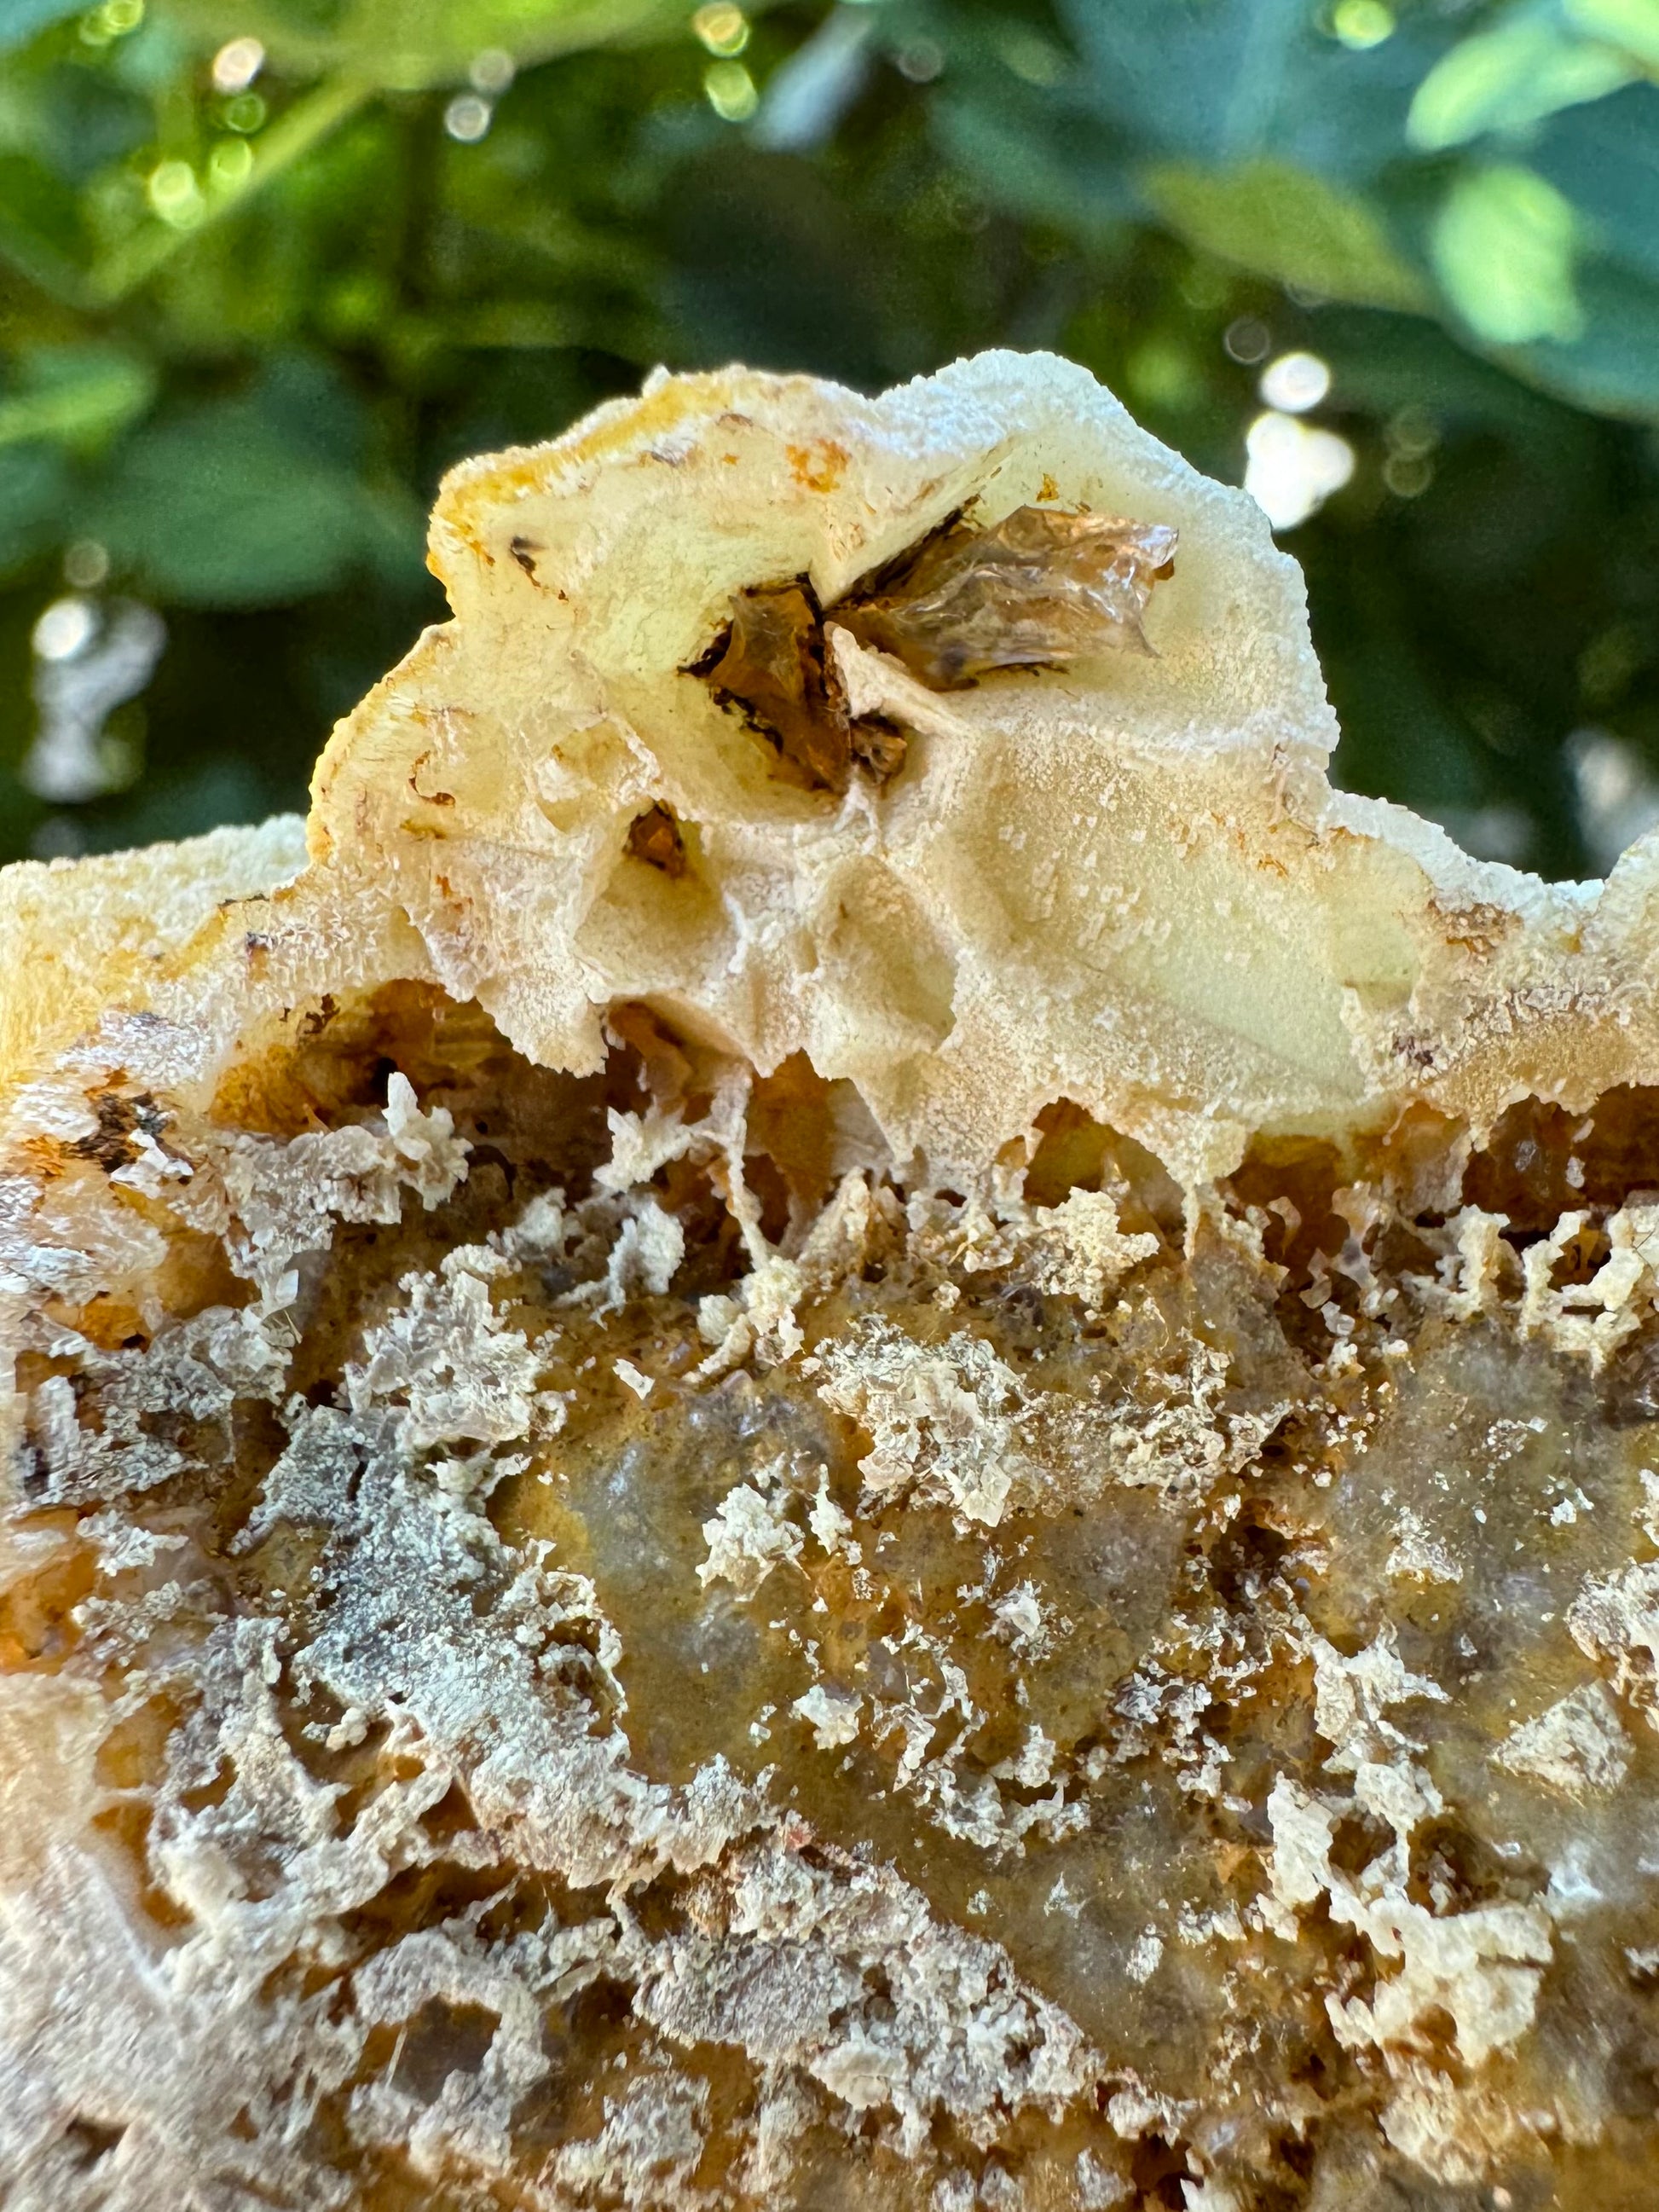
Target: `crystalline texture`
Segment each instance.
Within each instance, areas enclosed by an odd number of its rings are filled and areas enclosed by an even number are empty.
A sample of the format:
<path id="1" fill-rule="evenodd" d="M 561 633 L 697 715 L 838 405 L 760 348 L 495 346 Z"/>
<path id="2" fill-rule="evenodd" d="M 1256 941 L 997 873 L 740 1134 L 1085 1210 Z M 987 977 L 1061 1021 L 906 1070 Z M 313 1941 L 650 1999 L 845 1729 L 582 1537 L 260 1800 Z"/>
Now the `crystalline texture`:
<path id="1" fill-rule="evenodd" d="M 661 381 L 549 447 L 469 465 L 444 488 L 432 544 L 456 611 L 334 735 L 309 821 L 0 877 L 0 1309 L 12 1371 L 0 1537 L 0 2197 L 27 2212 L 559 2211 L 1436 2211 L 1653 2204 L 1659 1866 L 1659 842 L 1632 848 L 1606 885 L 1547 885 L 1469 860 L 1408 816 L 1328 790 L 1329 720 L 1292 570 L 1249 501 L 1196 477 L 1064 363 L 992 356 L 881 400 L 746 374 Z"/>
<path id="2" fill-rule="evenodd" d="M 950 690 L 999 668 L 1060 666 L 1111 648 L 1149 652 L 1142 621 L 1156 582 L 1172 574 L 1177 532 L 1165 526 L 1025 506 L 988 528 L 957 523 L 928 542 L 895 574 L 830 611 L 862 643 L 892 653 L 920 680 L 935 689 Z"/>
<path id="3" fill-rule="evenodd" d="M 1155 583 L 1173 574 L 1176 530 L 1026 505 L 995 524 L 975 527 L 956 519 L 822 613 L 808 580 L 734 593 L 728 624 L 696 666 L 719 700 L 738 708 L 775 746 L 784 770 L 809 787 L 844 793 L 857 762 L 883 782 L 902 769 L 908 746 L 902 726 L 919 719 L 899 694 L 872 715 L 854 710 L 830 641 L 837 628 L 860 645 L 889 653 L 932 690 L 957 690 L 997 669 L 1057 667 L 1113 649 L 1150 652 L 1142 622 Z"/>

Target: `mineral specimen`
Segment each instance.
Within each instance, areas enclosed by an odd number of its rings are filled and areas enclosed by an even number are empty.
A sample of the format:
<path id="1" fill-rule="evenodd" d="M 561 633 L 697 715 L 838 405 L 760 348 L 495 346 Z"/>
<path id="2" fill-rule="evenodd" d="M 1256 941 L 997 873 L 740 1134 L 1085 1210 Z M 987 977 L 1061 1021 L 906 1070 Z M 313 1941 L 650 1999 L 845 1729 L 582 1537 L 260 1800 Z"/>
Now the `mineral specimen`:
<path id="1" fill-rule="evenodd" d="M 455 611 L 333 735 L 309 819 L 0 877 L 0 1297 L 11 1361 L 0 1589 L 0 2189 L 9 2212 L 1516 2212 L 1659 2205 L 1659 843 L 1634 847 L 1606 884 L 1549 886 L 1461 855 L 1437 830 L 1326 783 L 1333 737 L 1293 569 L 1243 495 L 1200 480 L 1065 363 L 993 355 L 879 400 L 747 373 L 658 380 L 550 446 L 468 465 L 445 485 L 432 544 Z"/>
<path id="2" fill-rule="evenodd" d="M 1113 646 L 1147 651 L 1143 620 L 1154 584 L 1172 574 L 1176 534 L 1171 528 L 1025 505 L 996 525 L 979 530 L 958 520 L 895 565 L 896 573 L 853 595 L 837 614 L 859 643 L 889 650 L 924 683 L 936 689 L 954 689 L 994 669 L 1067 665 Z"/>
<path id="3" fill-rule="evenodd" d="M 1142 621 L 1154 584 L 1172 574 L 1176 532 L 1159 525 L 1140 526 L 1086 514 L 1024 505 L 997 524 L 975 528 L 955 515 L 824 611 L 807 575 L 787 584 L 751 586 L 732 595 L 729 620 L 692 669 L 707 678 L 718 701 L 738 707 L 775 748 L 786 771 L 809 787 L 845 793 L 857 761 L 884 781 L 904 763 L 907 740 L 889 716 L 904 714 L 903 691 L 878 697 L 878 713 L 864 718 L 848 702 L 861 689 L 848 647 L 885 650 L 930 690 L 955 690 L 997 668 L 1061 666 L 1113 647 L 1149 651 Z"/>

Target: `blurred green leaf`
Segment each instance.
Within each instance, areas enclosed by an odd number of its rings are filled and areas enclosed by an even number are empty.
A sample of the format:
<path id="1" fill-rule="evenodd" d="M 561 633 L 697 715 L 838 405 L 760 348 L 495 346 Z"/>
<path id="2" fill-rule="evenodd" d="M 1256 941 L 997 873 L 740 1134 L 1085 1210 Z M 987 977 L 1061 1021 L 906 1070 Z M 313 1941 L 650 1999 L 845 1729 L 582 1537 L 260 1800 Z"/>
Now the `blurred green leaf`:
<path id="1" fill-rule="evenodd" d="M 418 557 L 418 515 L 378 497 L 359 475 L 363 434 L 360 410 L 339 379 L 313 363 L 279 362 L 247 392 L 176 407 L 131 439 L 84 514 L 84 526 L 147 590 L 189 605 L 233 607 L 268 603 L 325 590 L 392 551 L 404 559 Z"/>
<path id="2" fill-rule="evenodd" d="M 53 544 L 72 497 L 70 474 L 62 453 L 40 442 L 0 449 L 0 574 L 7 574 Z"/>
<path id="3" fill-rule="evenodd" d="M 1597 100 L 1624 85 L 1637 73 L 1633 61 L 1613 46 L 1571 33 L 1551 4 L 1518 13 L 1492 30 L 1467 37 L 1438 63 L 1419 88 L 1407 117 L 1407 137 L 1413 145 L 1433 151 L 1459 145 L 1492 131 L 1513 131 L 1568 106 Z"/>
<path id="4" fill-rule="evenodd" d="M 85 295 L 82 269 L 87 251 L 80 208 L 72 190 L 39 160 L 24 152 L 0 150 L 0 257 L 20 274 L 59 300 L 78 304 Z"/>
<path id="5" fill-rule="evenodd" d="M 155 366 L 132 352 L 106 345 L 82 344 L 36 349 L 21 359 L 18 389 L 0 397 L 0 448 L 33 440 L 55 440 L 73 448 L 95 447 L 146 410 L 155 395 L 158 378 Z"/>
<path id="6" fill-rule="evenodd" d="M 82 12 L 86 0 L 7 0 L 0 13 L 0 53 L 24 44 L 51 26 Z"/>
<path id="7" fill-rule="evenodd" d="M 1597 257 L 1582 260 L 1575 273 L 1575 297 L 1582 316 L 1577 335 L 1571 346 L 1550 345 L 1528 351 L 1524 357 L 1529 373 L 1542 385 L 1598 413 L 1653 421 L 1659 414 L 1659 282 L 1638 276 L 1628 267 Z"/>
<path id="8" fill-rule="evenodd" d="M 1419 78 L 1449 39 L 1432 17 L 1410 16 L 1389 39 L 1364 52 L 1352 51 L 1324 28 L 1310 0 L 1158 0 L 1158 4 L 1100 4 L 1100 0 L 1057 0 L 1057 13 L 1084 62 L 1088 98 L 1097 112 L 1153 155 L 1231 171 L 1254 159 L 1269 160 L 1348 183 L 1374 177 L 1401 151 L 1406 113 Z"/>
<path id="9" fill-rule="evenodd" d="M 1428 289 L 1395 249 L 1377 215 L 1363 199 L 1282 161 L 1261 159 L 1228 172 L 1177 165 L 1154 168 L 1141 179 L 1144 195 L 1156 212 L 1197 247 L 1266 276 L 1337 300 L 1420 312 L 1429 305 Z"/>
<path id="10" fill-rule="evenodd" d="M 943 146 L 1003 209 L 1074 232 L 1133 216 L 1138 198 L 1134 179 L 1124 161 L 1122 146 L 1097 117 L 1076 106 L 1044 100 L 1023 83 L 1002 83 L 988 96 L 963 96 L 959 76 L 945 84 L 935 106 L 935 125 Z"/>
<path id="11" fill-rule="evenodd" d="M 1578 226 L 1571 203 L 1536 172 L 1517 164 L 1495 164 L 1464 173 L 1455 179 L 1436 220 L 1430 246 L 1437 273 L 1449 301 L 1474 333 L 1498 346 L 1521 346 L 1545 338 L 1569 343 L 1583 336 L 1586 321 L 1573 280 Z"/>
<path id="12" fill-rule="evenodd" d="M 1622 49 L 1648 69 L 1659 69 L 1659 0 L 1562 0 L 1567 18 L 1585 33 Z"/>
<path id="13" fill-rule="evenodd" d="M 1659 90 L 1643 85 L 1631 87 L 1590 111 L 1581 110 L 1557 116 L 1532 145 L 1529 164 L 1577 210 L 1589 247 L 1659 281 Z"/>

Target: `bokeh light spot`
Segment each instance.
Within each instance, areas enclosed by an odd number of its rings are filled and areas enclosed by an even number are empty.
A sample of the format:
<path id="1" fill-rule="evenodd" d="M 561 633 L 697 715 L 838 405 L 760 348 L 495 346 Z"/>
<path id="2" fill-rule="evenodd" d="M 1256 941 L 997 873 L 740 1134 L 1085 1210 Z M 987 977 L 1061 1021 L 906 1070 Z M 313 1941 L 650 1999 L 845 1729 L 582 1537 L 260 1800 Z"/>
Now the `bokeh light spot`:
<path id="1" fill-rule="evenodd" d="M 489 102 L 475 93 L 459 94 L 449 101 L 444 112 L 444 128 L 449 137 L 462 143 L 471 144 L 480 141 L 489 131 L 493 112 Z"/>
<path id="2" fill-rule="evenodd" d="M 98 622 L 93 602 L 78 595 L 63 597 L 49 605 L 36 620 L 32 635 L 33 651 L 38 659 L 56 663 L 71 660 L 84 650 L 94 635 Z"/>
<path id="3" fill-rule="evenodd" d="M 1257 416 L 1247 432 L 1245 489 L 1261 505 L 1275 530 L 1291 530 L 1316 513 L 1328 497 L 1347 483 L 1353 473 L 1356 453 L 1346 440 L 1330 431 L 1314 428 L 1290 415 L 1270 409 Z"/>
<path id="4" fill-rule="evenodd" d="M 232 95 L 247 91 L 264 64 L 265 51 L 260 40 L 249 35 L 232 39 L 217 51 L 211 64 L 211 78 L 216 89 L 222 94 Z"/>
<path id="5" fill-rule="evenodd" d="M 1331 15 L 1331 30 L 1340 44 L 1352 51 L 1366 51 L 1385 42 L 1396 29 L 1396 16 L 1385 0 L 1339 0 Z"/>
<path id="6" fill-rule="evenodd" d="M 1264 370 L 1259 385 L 1260 395 L 1267 407 L 1289 414 L 1302 414 L 1318 405 L 1328 395 L 1332 382 L 1329 365 L 1314 353 L 1296 350 L 1279 356 Z"/>
<path id="7" fill-rule="evenodd" d="M 191 164 L 182 160 L 173 159 L 163 161 L 150 173 L 147 184 L 147 196 L 155 212 L 167 222 L 178 228 L 188 228 L 199 221 L 205 209 L 200 187 Z"/>
<path id="8" fill-rule="evenodd" d="M 209 157 L 208 166 L 210 182 L 221 190 L 231 190 L 243 183 L 252 173 L 254 162 L 253 150 L 244 137 L 221 140 L 214 147 Z"/>
<path id="9" fill-rule="evenodd" d="M 743 9 L 728 0 L 709 0 L 709 3 L 700 7 L 691 18 L 693 32 L 708 52 L 721 58 L 734 58 L 744 51 L 750 35 L 750 25 Z"/>
<path id="10" fill-rule="evenodd" d="M 1223 348 L 1231 359 L 1244 365 L 1254 365 L 1264 360 L 1271 346 L 1271 334 L 1266 324 L 1254 315 L 1236 318 L 1227 327 L 1223 337 Z"/>
<path id="11" fill-rule="evenodd" d="M 737 61 L 721 61 L 712 64 L 704 74 L 704 90 L 710 105 L 723 120 L 735 124 L 748 120 L 758 107 L 758 93 L 748 70 Z"/>
<path id="12" fill-rule="evenodd" d="M 137 29 L 144 19 L 146 0 L 105 0 L 81 18 L 78 34 L 83 43 L 96 47 L 105 46 Z"/>
<path id="13" fill-rule="evenodd" d="M 1396 453 L 1389 455 L 1383 465 L 1382 477 L 1386 489 L 1402 500 L 1418 497 L 1427 489 L 1433 478 L 1435 464 L 1427 454 L 1407 454 Z"/>
<path id="14" fill-rule="evenodd" d="M 1565 753 L 1574 787 L 1582 834 L 1598 872 L 1607 874 L 1631 843 L 1659 825 L 1659 782 L 1637 748 L 1612 732 L 1592 725 L 1577 730 L 1565 740 Z"/>
<path id="15" fill-rule="evenodd" d="M 942 73 L 944 64 L 943 50 L 935 40 L 923 39 L 910 42 L 900 49 L 896 57 L 896 64 L 901 74 L 909 82 L 920 84 L 933 82 Z"/>
<path id="16" fill-rule="evenodd" d="M 1440 441 L 1439 428 L 1431 414 L 1420 405 L 1403 408 L 1388 420 L 1383 432 L 1391 453 L 1407 458 L 1419 458 L 1432 452 Z"/>
<path id="17" fill-rule="evenodd" d="M 516 75 L 516 64 L 511 53 L 501 47 L 484 48 L 473 56 L 468 70 L 469 82 L 477 93 L 493 98 L 498 97 L 511 88 Z"/>
<path id="18" fill-rule="evenodd" d="M 72 542 L 65 550 L 63 565 L 65 581 L 76 591 L 94 591 L 106 580 L 110 568 L 109 555 L 105 546 L 96 539 L 82 538 Z"/>

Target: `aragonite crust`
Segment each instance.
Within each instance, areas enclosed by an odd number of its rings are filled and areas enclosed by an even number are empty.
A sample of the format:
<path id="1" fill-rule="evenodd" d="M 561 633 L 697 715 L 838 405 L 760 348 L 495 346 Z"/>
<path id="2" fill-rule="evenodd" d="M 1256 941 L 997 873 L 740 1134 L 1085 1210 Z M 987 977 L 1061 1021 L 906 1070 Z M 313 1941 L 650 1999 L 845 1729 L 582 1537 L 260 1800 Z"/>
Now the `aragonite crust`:
<path id="1" fill-rule="evenodd" d="M 1065 362 L 993 354 L 879 399 L 743 371 L 653 382 L 550 445 L 467 464 L 443 487 L 431 547 L 453 609 L 331 738 L 308 819 L 0 877 L 0 1306 L 10 1365 L 0 1542 L 0 2201 L 30 2212 L 1653 2212 L 1659 2160 L 1659 837 L 1632 848 L 1605 884 L 1552 885 L 1462 856 L 1437 830 L 1327 783 L 1334 729 L 1308 641 L 1299 577 L 1249 500 L 1198 477 Z"/>

